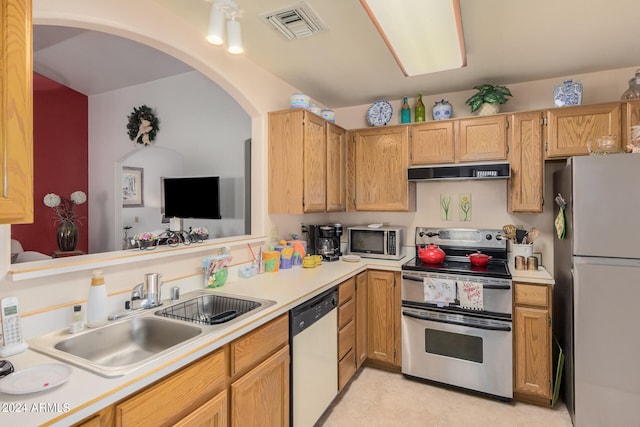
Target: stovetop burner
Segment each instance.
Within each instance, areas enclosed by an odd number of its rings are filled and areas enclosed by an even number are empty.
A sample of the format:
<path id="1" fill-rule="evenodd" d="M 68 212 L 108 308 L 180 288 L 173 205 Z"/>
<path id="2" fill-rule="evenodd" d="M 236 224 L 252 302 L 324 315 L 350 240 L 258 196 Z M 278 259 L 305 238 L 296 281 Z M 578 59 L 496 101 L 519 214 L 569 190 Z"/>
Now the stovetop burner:
<path id="1" fill-rule="evenodd" d="M 440 273 L 503 278 L 511 279 L 511 275 L 507 263 L 507 249 L 506 240 L 502 235 L 502 230 L 488 229 L 441 229 L 422 227 L 416 227 L 415 242 L 417 255 L 419 246 L 423 248 L 429 244 L 436 244 L 446 253 L 445 261 L 440 264 L 429 264 L 420 260 L 417 256 L 403 265 L 402 270 Z M 487 266 L 481 267 L 472 265 L 466 255 L 476 252 L 480 251 L 493 257 Z"/>
<path id="2" fill-rule="evenodd" d="M 502 261 L 491 262 L 486 266 L 482 267 L 474 266 L 470 262 L 451 260 L 446 260 L 440 264 L 429 264 L 425 263 L 416 257 L 402 265 L 402 270 L 415 271 L 421 271 L 456 274 L 462 274 L 472 276 L 487 276 L 503 278 L 512 278 L 506 262 Z"/>

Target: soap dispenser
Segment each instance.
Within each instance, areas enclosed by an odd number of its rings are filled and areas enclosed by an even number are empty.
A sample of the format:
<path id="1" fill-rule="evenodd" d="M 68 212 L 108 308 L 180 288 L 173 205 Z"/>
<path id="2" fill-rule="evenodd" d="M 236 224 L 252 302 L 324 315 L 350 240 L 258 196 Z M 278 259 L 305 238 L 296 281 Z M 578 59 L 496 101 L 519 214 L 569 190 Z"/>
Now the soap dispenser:
<path id="1" fill-rule="evenodd" d="M 92 328 L 102 326 L 107 323 L 107 295 L 105 282 L 101 270 L 94 270 L 92 275 L 87 307 L 87 327 Z"/>

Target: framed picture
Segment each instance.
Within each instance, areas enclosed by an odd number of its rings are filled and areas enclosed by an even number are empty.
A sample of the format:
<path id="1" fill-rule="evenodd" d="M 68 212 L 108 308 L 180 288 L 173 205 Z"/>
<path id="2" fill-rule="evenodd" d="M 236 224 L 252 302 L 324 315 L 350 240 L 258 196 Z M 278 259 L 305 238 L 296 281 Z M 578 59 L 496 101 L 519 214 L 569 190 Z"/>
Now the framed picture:
<path id="1" fill-rule="evenodd" d="M 122 193 L 123 207 L 144 207 L 143 192 L 143 168 L 122 166 Z"/>

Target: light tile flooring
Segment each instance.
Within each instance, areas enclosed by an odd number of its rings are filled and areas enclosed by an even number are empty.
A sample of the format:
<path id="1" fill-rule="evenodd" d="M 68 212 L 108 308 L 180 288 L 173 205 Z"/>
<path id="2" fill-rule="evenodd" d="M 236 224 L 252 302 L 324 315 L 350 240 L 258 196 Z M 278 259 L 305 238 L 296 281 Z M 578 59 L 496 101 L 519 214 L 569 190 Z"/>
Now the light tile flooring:
<path id="1" fill-rule="evenodd" d="M 573 427 L 564 403 L 558 402 L 552 409 L 516 402 L 503 402 L 492 399 L 428 384 L 404 378 L 401 374 L 365 367 L 359 371 L 351 382 L 332 404 L 318 422 L 315 427 L 353 427 L 364 426 L 371 427 L 380 426 L 391 427 L 396 426 L 409 427 L 413 426 L 430 427 Z"/>

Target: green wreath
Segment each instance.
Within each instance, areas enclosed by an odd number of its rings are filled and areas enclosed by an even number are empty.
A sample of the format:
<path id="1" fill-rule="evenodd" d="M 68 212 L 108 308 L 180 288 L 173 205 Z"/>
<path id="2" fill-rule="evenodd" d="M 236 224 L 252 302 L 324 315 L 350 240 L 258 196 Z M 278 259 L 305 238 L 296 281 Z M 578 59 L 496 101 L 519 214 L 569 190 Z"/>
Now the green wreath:
<path id="1" fill-rule="evenodd" d="M 159 129 L 159 121 L 152 109 L 145 105 L 138 107 L 134 107 L 133 112 L 128 117 L 128 121 L 127 128 L 130 139 L 136 143 L 144 145 L 148 145 L 154 140 Z"/>

